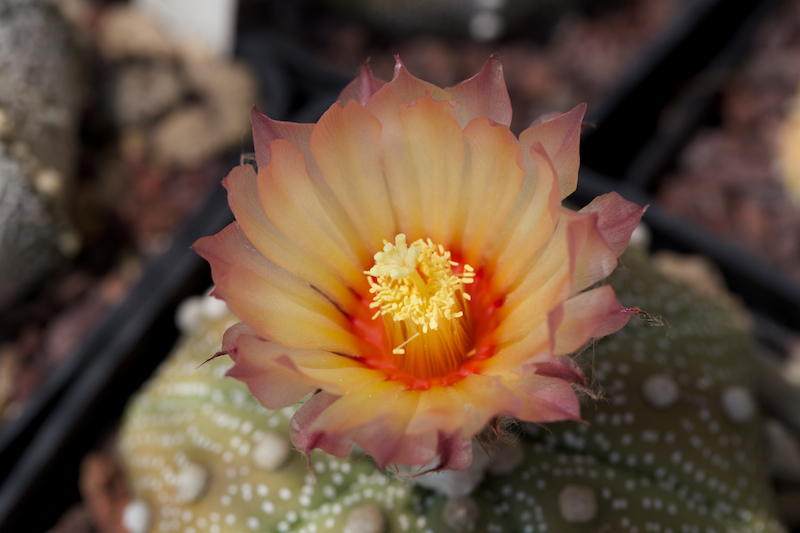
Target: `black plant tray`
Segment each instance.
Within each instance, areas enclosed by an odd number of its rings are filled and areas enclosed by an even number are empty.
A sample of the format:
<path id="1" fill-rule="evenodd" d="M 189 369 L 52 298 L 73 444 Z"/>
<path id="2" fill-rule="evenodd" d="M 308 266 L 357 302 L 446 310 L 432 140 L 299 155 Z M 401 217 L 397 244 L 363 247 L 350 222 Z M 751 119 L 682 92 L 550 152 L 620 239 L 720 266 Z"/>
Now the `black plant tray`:
<path id="1" fill-rule="evenodd" d="M 585 138 L 582 148 L 582 170 L 578 190 L 572 198 L 578 204 L 587 202 L 594 196 L 614 189 L 630 200 L 651 205 L 643 219 L 653 230 L 653 249 L 667 248 L 706 255 L 718 265 L 732 291 L 740 295 L 756 318 L 757 333 L 763 341 L 784 353 L 789 330 L 800 331 L 800 284 L 773 266 L 736 244 L 716 236 L 701 227 L 661 210 L 652 194 L 658 188 L 660 180 L 674 165 L 675 159 L 699 128 L 706 123 L 717 105 L 723 87 L 747 53 L 752 38 L 765 18 L 782 4 L 782 0 L 765 0 L 756 3 L 725 45 L 698 71 L 687 78 L 660 78 L 663 92 L 672 94 L 660 109 L 648 105 L 639 97 L 633 97 L 621 104 L 613 118 L 600 124 L 594 133 Z M 602 160 L 600 156 L 603 152 L 616 154 L 638 146 L 638 150 L 618 161 Z M 638 137 L 637 142 L 627 142 L 620 128 L 629 128 L 631 137 Z M 618 135 L 623 148 L 614 151 L 614 135 Z"/>
<path id="2" fill-rule="evenodd" d="M 0 431 L 0 533 L 46 531 L 78 496 L 77 489 L 78 469 L 81 458 L 120 417 L 129 396 L 142 384 L 171 349 L 178 335 L 172 318 L 181 299 L 201 292 L 211 284 L 207 266 L 188 248 L 198 237 L 215 233 L 232 220 L 222 188 L 218 189 L 175 239 L 171 248 L 150 268 L 122 305 L 113 311 L 69 361 L 53 373 L 20 418 Z M 610 164 L 624 163 L 641 148 L 643 128 L 655 125 L 661 109 L 685 79 L 695 75 L 705 63 L 700 58 L 713 58 L 758 4 L 755 0 L 699 0 L 653 46 L 589 117 L 598 127 L 584 137 L 584 166 L 603 168 Z M 309 122 L 317 119 L 351 78 L 351 73 L 344 75 L 325 69 L 314 57 L 292 43 L 265 33 L 240 33 L 237 53 L 253 66 L 264 90 L 267 114 L 276 119 Z M 731 285 L 736 290 L 755 293 L 750 299 L 756 303 L 758 290 L 766 283 L 758 268 L 741 267 L 724 248 L 719 252 L 690 226 L 673 220 L 653 207 L 646 216 L 654 232 L 654 246 L 708 253 L 728 271 L 738 274 L 742 287 Z M 589 197 L 615 188 L 631 200 L 648 203 L 645 193 L 633 185 L 619 183 L 584 169 L 575 199 L 588 201 Z M 790 316 L 800 315 L 800 299 L 783 290 L 784 301 L 780 310 Z M 767 300 L 765 309 L 774 304 Z"/>

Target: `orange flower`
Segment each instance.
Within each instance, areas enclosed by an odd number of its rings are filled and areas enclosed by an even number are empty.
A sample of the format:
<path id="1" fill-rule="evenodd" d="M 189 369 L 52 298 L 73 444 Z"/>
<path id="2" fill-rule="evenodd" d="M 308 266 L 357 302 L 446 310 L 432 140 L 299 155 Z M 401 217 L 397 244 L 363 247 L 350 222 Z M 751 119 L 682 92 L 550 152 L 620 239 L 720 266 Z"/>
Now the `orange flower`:
<path id="1" fill-rule="evenodd" d="M 574 387 L 585 387 L 583 374 L 569 356 L 594 338 L 619 330 L 630 317 L 608 285 L 585 290 L 612 272 L 644 210 L 614 194 L 600 197 L 579 213 L 561 207 L 561 200 L 576 189 L 579 137 L 585 105 L 523 131 L 518 140 L 510 131 L 511 110 L 499 60 L 492 57 L 475 77 L 445 90 L 412 77 L 398 59 L 392 82 L 378 81 L 366 66 L 316 125 L 276 122 L 253 110 L 252 117 L 258 173 L 249 164 L 236 167 L 224 181 L 236 220 L 216 236 L 200 239 L 194 248 L 211 263 L 215 292 L 243 322 L 227 331 L 222 348 L 236 363 L 228 374 L 245 382 L 267 409 L 284 408 L 315 392 L 294 415 L 291 440 L 305 454 L 317 448 L 343 458 L 356 442 L 382 467 L 390 463 L 425 465 L 438 459 L 434 469 L 465 469 L 471 462 L 470 439 L 500 414 L 538 423 L 581 418 Z"/>

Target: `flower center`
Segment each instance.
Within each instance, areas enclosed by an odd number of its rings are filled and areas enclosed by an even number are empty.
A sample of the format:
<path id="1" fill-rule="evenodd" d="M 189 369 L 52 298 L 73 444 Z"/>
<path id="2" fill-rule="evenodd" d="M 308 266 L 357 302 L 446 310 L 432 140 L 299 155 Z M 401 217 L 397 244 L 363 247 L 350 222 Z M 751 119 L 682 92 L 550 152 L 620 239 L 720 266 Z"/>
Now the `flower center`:
<path id="1" fill-rule="evenodd" d="M 386 242 L 383 249 L 374 255 L 375 264 L 367 273 L 374 299 L 369 307 L 378 309 L 372 319 L 381 317 L 384 324 L 385 337 L 395 371 L 413 380 L 427 380 L 444 377 L 458 370 L 473 350 L 473 331 L 467 301 L 471 299 L 464 286 L 473 282 L 475 271 L 468 265 L 460 266 L 442 246 L 420 239 L 408 246 L 405 234 L 397 234 L 394 244 Z"/>

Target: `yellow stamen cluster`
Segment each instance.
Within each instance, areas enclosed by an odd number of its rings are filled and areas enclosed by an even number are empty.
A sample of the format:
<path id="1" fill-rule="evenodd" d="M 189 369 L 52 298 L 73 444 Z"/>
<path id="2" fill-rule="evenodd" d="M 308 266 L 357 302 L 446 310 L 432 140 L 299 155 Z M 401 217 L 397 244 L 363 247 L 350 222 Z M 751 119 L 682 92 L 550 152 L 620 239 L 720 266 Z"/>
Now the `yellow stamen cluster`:
<path id="1" fill-rule="evenodd" d="M 376 264 L 367 273 L 370 277 L 371 291 L 375 296 L 370 308 L 381 308 L 373 317 L 390 314 L 396 322 L 409 320 L 422 327 L 422 332 L 427 334 L 428 328 L 436 330 L 442 318 L 449 320 L 463 316 L 462 306 L 456 300 L 462 297 L 469 300 L 469 294 L 463 292 L 463 284 L 473 283 L 474 271 L 468 264 L 461 275 L 454 275 L 451 268 L 459 264 L 451 260 L 450 252 L 428 240 L 418 240 L 408 247 L 405 234 L 397 234 L 394 245 L 386 241 L 383 251 L 375 254 Z"/>
<path id="2" fill-rule="evenodd" d="M 386 242 L 382 251 L 375 254 L 375 265 L 367 272 L 374 300 L 369 307 L 378 309 L 372 319 L 383 316 L 386 333 L 394 355 L 406 355 L 403 359 L 397 361 L 398 368 L 419 376 L 438 376 L 454 370 L 465 357 L 471 343 L 471 330 L 466 303 L 471 297 L 464 290 L 464 285 L 472 283 L 476 272 L 467 264 L 458 275 L 452 269 L 459 264 L 452 260 L 450 252 L 428 240 L 417 240 L 408 247 L 405 234 L 397 234 L 394 244 Z M 411 349 L 408 355 L 405 346 Z"/>

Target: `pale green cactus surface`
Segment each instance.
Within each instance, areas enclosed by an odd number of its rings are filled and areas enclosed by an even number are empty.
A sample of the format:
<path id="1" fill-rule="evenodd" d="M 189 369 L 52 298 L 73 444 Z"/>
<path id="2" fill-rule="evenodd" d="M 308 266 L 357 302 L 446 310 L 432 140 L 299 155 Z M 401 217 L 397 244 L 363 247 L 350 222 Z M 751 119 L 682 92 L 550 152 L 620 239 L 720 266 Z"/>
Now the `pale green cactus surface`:
<path id="1" fill-rule="evenodd" d="M 231 361 L 222 357 L 200 366 L 217 349 L 229 316 L 188 335 L 129 406 L 120 436 L 120 449 L 132 494 L 148 508 L 150 532 L 217 533 L 277 532 L 310 533 L 335 532 L 363 533 L 436 532 L 556 533 L 577 532 L 683 533 L 774 532 L 784 530 L 773 514 L 770 488 L 762 456 L 761 427 L 749 380 L 750 340 L 727 311 L 656 274 L 639 254 L 628 252 L 611 281 L 624 305 L 637 306 L 665 320 L 663 328 L 635 319 L 621 331 L 587 348 L 579 357 L 606 399 L 584 401 L 583 416 L 589 424 L 557 423 L 544 428 L 511 424 L 509 430 L 523 456 L 502 474 L 489 473 L 468 498 L 452 499 L 410 483 L 389 471 L 381 473 L 369 459 L 357 454 L 343 460 L 319 452 L 311 457 L 312 480 L 305 457 L 289 447 L 289 421 L 295 409 L 271 412 L 260 406 L 241 383 L 223 376 Z M 509 448 L 488 442 L 487 449 L 506 454 Z"/>

